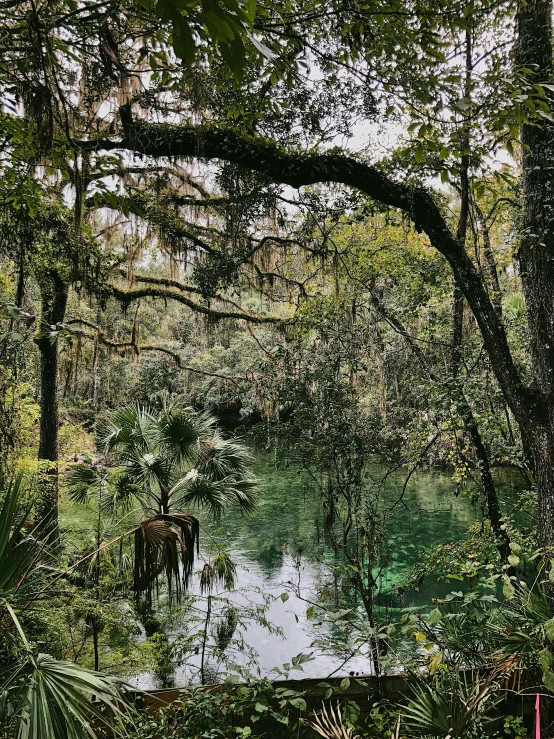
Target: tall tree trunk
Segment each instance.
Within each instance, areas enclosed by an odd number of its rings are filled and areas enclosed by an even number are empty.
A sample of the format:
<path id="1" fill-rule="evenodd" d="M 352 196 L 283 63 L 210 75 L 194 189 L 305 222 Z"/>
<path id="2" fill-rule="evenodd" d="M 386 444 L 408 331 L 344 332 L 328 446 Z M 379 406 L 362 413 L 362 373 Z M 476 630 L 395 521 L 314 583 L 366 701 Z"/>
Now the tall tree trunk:
<path id="1" fill-rule="evenodd" d="M 529 444 L 533 460 L 538 497 L 539 531 L 542 546 L 554 546 L 554 127 L 551 122 L 544 120 L 538 125 L 523 125 L 521 130 L 522 186 L 523 206 L 520 243 L 518 258 L 527 311 L 533 376 L 534 393 L 529 402 L 525 416 L 517 419 Z M 516 61 L 518 67 L 530 70 L 525 76 L 529 85 L 553 81 L 552 38 L 552 0 L 523 0 L 519 3 L 517 16 L 518 34 Z M 548 93 L 552 109 L 552 94 Z"/>
<path id="2" fill-rule="evenodd" d="M 94 345 L 92 366 L 91 371 L 91 375 L 88 394 L 93 410 L 96 411 L 98 406 L 98 362 L 100 350 L 98 338 L 96 338 Z"/>
<path id="3" fill-rule="evenodd" d="M 477 421 L 465 393 L 462 381 L 459 376 L 462 357 L 464 311 L 464 294 L 457 284 L 454 290 L 452 312 L 452 340 L 451 363 L 452 385 L 450 391 L 453 399 L 457 404 L 476 457 L 487 516 L 490 522 L 491 529 L 495 536 L 501 561 L 506 562 L 510 552 L 508 533 L 503 525 L 499 501 L 491 470 L 488 452 L 482 438 Z M 470 146 L 471 120 L 467 117 L 461 132 L 461 147 L 462 151 L 460 175 L 460 213 L 457 228 L 456 237 L 459 243 L 466 246 L 471 200 L 470 180 L 469 176 L 470 164 L 469 152 Z M 472 92 L 473 55 L 471 30 L 467 29 L 466 34 L 466 58 L 464 95 L 470 100 Z"/>
<path id="4" fill-rule="evenodd" d="M 484 214 L 478 204 L 474 202 L 473 206 L 483 241 L 483 249 L 489 278 L 491 287 L 491 301 L 500 316 L 502 314 L 502 294 L 498 274 L 497 266 L 492 247 L 489 228 Z"/>
<path id="5" fill-rule="evenodd" d="M 35 340 L 40 352 L 40 431 L 38 459 L 45 462 L 42 477 L 42 494 L 38 513 L 41 527 L 50 542 L 55 543 L 59 539 L 58 516 L 58 427 L 59 423 L 58 400 L 58 347 L 57 340 L 52 341 L 50 327 L 63 321 L 66 309 L 69 287 L 56 272 L 49 272 L 40 276 L 39 283 L 41 298 L 41 316 L 38 335 Z"/>

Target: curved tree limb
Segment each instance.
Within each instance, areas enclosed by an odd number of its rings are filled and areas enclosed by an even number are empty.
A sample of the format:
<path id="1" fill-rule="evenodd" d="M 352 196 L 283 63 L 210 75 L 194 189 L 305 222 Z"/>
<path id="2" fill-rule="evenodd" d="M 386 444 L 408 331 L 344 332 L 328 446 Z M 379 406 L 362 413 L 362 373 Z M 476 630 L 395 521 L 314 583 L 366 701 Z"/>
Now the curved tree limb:
<path id="1" fill-rule="evenodd" d="M 228 376 L 220 373 L 203 370 L 185 364 L 180 354 L 166 347 L 147 343 L 143 344 L 136 344 L 132 341 L 120 342 L 108 338 L 101 328 L 83 319 L 72 319 L 67 321 L 67 325 L 77 324 L 85 326 L 95 331 L 94 336 L 80 330 L 72 332 L 84 338 L 93 341 L 97 339 L 102 345 L 115 349 L 132 349 L 139 354 L 144 351 L 159 352 L 167 355 L 173 360 L 179 369 L 204 376 L 212 377 L 225 380 L 237 385 L 239 381 L 248 381 L 248 378 L 243 376 Z"/>
<path id="2" fill-rule="evenodd" d="M 133 119 L 130 104 L 119 108 L 124 137 L 119 141 L 101 140 L 80 143 L 85 149 L 125 149 L 151 157 L 217 159 L 229 161 L 262 174 L 269 180 L 297 188 L 323 182 L 335 182 L 359 190 L 382 204 L 402 210 L 411 218 L 416 229 L 426 233 L 432 246 L 445 257 L 452 269 L 455 281 L 467 300 L 479 326 L 497 379 L 515 416 L 522 421 L 527 417 L 534 396 L 530 389 L 525 387 L 514 363 L 503 324 L 489 297 L 480 275 L 463 246 L 451 231 L 439 207 L 428 190 L 394 180 L 377 168 L 339 152 L 320 153 L 285 150 L 275 143 L 261 138 L 242 135 L 231 129 L 183 124 L 157 124 Z"/>
<path id="3" fill-rule="evenodd" d="M 266 316 L 256 314 L 251 314 L 241 310 L 230 311 L 214 309 L 206 305 L 195 302 L 182 293 L 169 289 L 164 289 L 156 287 L 147 287 L 124 290 L 114 286 L 109 286 L 109 292 L 118 300 L 125 305 L 145 297 L 159 298 L 173 300 L 187 306 L 196 312 L 201 313 L 215 319 L 226 319 L 243 320 L 257 324 L 286 324 L 291 320 L 270 315 Z"/>

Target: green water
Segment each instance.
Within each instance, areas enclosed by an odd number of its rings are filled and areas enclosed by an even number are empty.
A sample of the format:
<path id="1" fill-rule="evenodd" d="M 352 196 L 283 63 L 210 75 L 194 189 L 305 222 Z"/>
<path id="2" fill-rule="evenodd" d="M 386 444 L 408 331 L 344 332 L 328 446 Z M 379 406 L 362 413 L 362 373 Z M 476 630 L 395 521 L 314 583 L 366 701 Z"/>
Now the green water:
<path id="1" fill-rule="evenodd" d="M 316 493 L 309 490 L 299 468 L 282 457 L 259 454 L 255 471 L 261 482 L 260 501 L 255 514 L 249 517 L 230 511 L 218 524 L 229 543 L 233 557 L 238 564 L 238 588 L 244 594 L 258 589 L 275 598 L 267 617 L 285 633 L 283 637 L 269 633 L 256 623 L 249 624 L 244 633 L 245 643 L 257 650 L 260 669 L 266 673 L 288 661 L 299 652 L 313 652 L 315 659 L 303 668 L 305 676 L 324 677 L 332 673 L 347 674 L 352 670 L 367 674 L 371 672 L 371 663 L 361 655 L 343 664 L 339 657 L 314 649 L 313 643 L 326 627 L 316 625 L 306 617 L 306 599 L 317 599 L 319 581 L 329 573 L 325 563 L 332 561 L 332 553 L 326 550 L 323 540 L 317 541 L 316 531 L 323 517 L 322 505 Z M 400 600 L 395 587 L 405 571 L 420 559 L 420 552 L 438 544 L 461 539 L 471 525 L 482 517 L 479 504 L 471 502 L 471 484 L 459 493 L 450 473 L 438 471 L 419 471 L 410 478 L 400 504 L 394 509 L 394 515 L 388 520 L 384 555 L 386 564 L 380 583 L 379 606 L 393 616 L 404 608 L 430 603 L 433 598 L 455 589 L 449 582 L 426 581 L 420 591 L 407 593 Z M 407 474 L 404 469 L 386 477 L 386 465 L 374 464 L 369 467 L 369 483 L 378 494 L 380 508 L 390 507 L 400 497 Z M 503 511 L 512 511 L 514 501 L 523 486 L 522 478 L 513 470 L 498 470 L 495 475 Z M 174 679 L 177 685 L 194 678 L 194 667 L 178 668 Z M 213 523 L 201 516 L 201 532 L 209 530 Z M 290 598 L 284 603 L 279 596 L 284 591 Z M 149 680 L 141 680 L 143 687 L 154 686 Z M 206 545 L 207 536 L 201 534 L 201 548 Z M 242 662 L 239 654 L 233 656 L 233 661 Z M 303 552 L 299 559 L 296 555 L 299 549 Z M 243 596 L 236 596 L 239 605 Z"/>
<path id="2" fill-rule="evenodd" d="M 256 567 L 261 577 L 272 578 L 281 568 L 286 558 L 300 546 L 309 559 L 323 516 L 322 506 L 316 492 L 310 490 L 299 468 L 285 459 L 269 455 L 258 455 L 255 472 L 261 482 L 261 494 L 258 509 L 252 517 L 245 517 L 235 512 L 228 513 L 221 523 L 233 548 Z M 419 560 L 419 553 L 435 544 L 460 540 L 474 522 L 482 520 L 480 503 L 477 498 L 473 503 L 470 495 L 478 490 L 470 481 L 459 490 L 449 472 L 426 470 L 411 475 L 401 502 L 397 504 L 386 525 L 387 535 L 384 556 L 386 563 L 382 589 L 387 592 L 391 590 L 405 571 Z M 402 469 L 387 476 L 388 467 L 382 463 L 369 466 L 369 483 L 378 493 L 380 508 L 389 508 L 399 500 L 408 473 Z M 513 470 L 503 469 L 494 471 L 502 511 L 511 511 L 517 494 L 524 487 L 520 474 Z"/>

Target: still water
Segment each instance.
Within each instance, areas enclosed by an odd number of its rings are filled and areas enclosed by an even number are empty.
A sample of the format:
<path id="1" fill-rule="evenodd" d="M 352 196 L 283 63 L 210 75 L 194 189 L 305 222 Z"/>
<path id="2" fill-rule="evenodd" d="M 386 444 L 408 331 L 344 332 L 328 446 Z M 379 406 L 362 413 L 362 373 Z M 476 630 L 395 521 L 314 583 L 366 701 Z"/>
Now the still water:
<path id="1" fill-rule="evenodd" d="M 254 515 L 249 517 L 231 511 L 217 524 L 220 534 L 229 543 L 232 556 L 237 565 L 236 590 L 227 596 L 235 606 L 253 607 L 262 603 L 264 596 L 271 601 L 266 615 L 268 620 L 282 631 L 281 636 L 250 620 L 242 630 L 245 649 L 229 647 L 227 658 L 238 665 L 248 662 L 247 650 L 255 650 L 260 673 L 266 674 L 290 661 L 298 653 L 313 653 L 313 660 L 304 665 L 303 672 L 290 674 L 324 678 L 330 675 L 367 674 L 371 672 L 370 660 L 361 656 L 348 659 L 349 654 L 331 655 L 319 651 L 312 645 L 326 627 L 306 618 L 306 611 L 310 601 L 317 599 L 317 585 L 328 571 L 324 564 L 332 555 L 321 545 L 315 546 L 317 528 L 322 517 L 321 503 L 316 493 L 308 491 L 299 467 L 270 455 L 258 455 L 255 473 L 262 483 L 259 504 Z M 407 569 L 418 561 L 421 552 L 437 544 L 461 539 L 471 524 L 482 519 L 479 501 L 471 502 L 471 483 L 460 492 L 449 473 L 440 471 L 419 471 L 411 477 L 405 488 L 401 504 L 397 505 L 387 525 L 386 566 L 380 585 L 382 593 L 381 601 L 392 615 L 404 608 L 428 604 L 432 598 L 456 588 L 427 581 L 419 592 L 407 594 L 399 600 L 395 587 Z M 378 491 L 383 506 L 389 506 L 400 497 L 405 484 L 406 470 L 400 470 L 387 476 L 386 465 L 375 464 L 370 467 L 370 481 Z M 514 470 L 497 470 L 495 474 L 503 511 L 510 511 L 519 491 L 524 487 L 521 477 Z M 199 655 L 192 655 L 176 667 L 174 685 L 183 685 L 198 678 Z M 181 623 L 177 620 L 169 630 L 171 640 L 192 630 L 185 614 Z M 152 674 L 142 674 L 132 681 L 146 689 L 157 687 L 157 680 Z M 208 546 L 208 532 L 216 526 L 201 516 L 201 549 Z M 197 604 L 199 614 L 205 607 L 205 600 Z M 218 679 L 213 671 L 207 678 Z M 200 621 L 194 628 L 201 629 Z"/>

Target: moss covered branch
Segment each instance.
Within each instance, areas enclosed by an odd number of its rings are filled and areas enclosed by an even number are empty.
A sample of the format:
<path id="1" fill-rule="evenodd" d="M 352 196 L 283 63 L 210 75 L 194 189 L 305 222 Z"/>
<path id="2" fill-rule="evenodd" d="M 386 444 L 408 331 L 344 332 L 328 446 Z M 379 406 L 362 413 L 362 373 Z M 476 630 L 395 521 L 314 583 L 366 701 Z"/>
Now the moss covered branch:
<path id="1" fill-rule="evenodd" d="M 521 417 L 534 395 L 524 386 L 514 363 L 503 324 L 494 307 L 479 273 L 465 249 L 452 232 L 439 206 L 427 189 L 395 180 L 376 167 L 337 151 L 323 153 L 285 149 L 272 140 L 246 136 L 229 128 L 183 124 L 160 124 L 134 119 L 130 104 L 119 108 L 124 137 L 117 143 L 111 140 L 86 143 L 86 148 L 118 148 L 157 158 L 192 158 L 229 161 L 261 174 L 270 182 L 282 183 L 297 188 L 318 183 L 339 183 L 362 192 L 381 204 L 402 210 L 411 218 L 417 230 L 426 232 L 432 246 L 444 256 L 452 268 L 455 281 L 467 300 L 480 327 L 496 376 L 508 402 L 516 415 Z"/>
<path id="2" fill-rule="evenodd" d="M 132 350 L 137 356 L 144 352 L 156 352 L 165 354 L 171 358 L 179 369 L 204 376 L 226 380 L 235 384 L 248 381 L 247 377 L 235 375 L 236 376 L 228 376 L 221 373 L 207 371 L 185 364 L 180 354 L 166 347 L 148 343 L 135 343 L 131 340 L 121 342 L 110 339 L 101 328 L 83 319 L 72 319 L 67 322 L 67 326 L 78 324 L 94 330 L 94 334 L 89 334 L 83 331 L 75 330 L 73 332 L 76 336 L 93 341 L 97 341 L 104 346 L 117 351 L 121 351 Z"/>
<path id="3" fill-rule="evenodd" d="M 212 308 L 205 304 L 194 301 L 182 293 L 174 290 L 151 286 L 124 290 L 114 286 L 110 286 L 109 290 L 115 299 L 124 304 L 128 304 L 143 298 L 155 298 L 175 301 L 185 305 L 196 312 L 206 315 L 216 320 L 227 319 L 247 321 L 256 324 L 286 324 L 289 320 L 277 316 L 254 314 L 237 309 L 233 311 Z"/>

